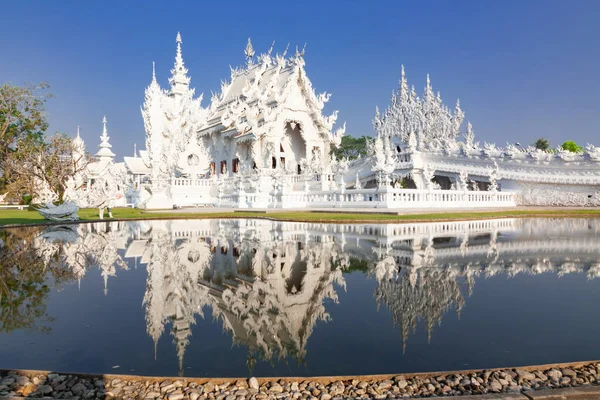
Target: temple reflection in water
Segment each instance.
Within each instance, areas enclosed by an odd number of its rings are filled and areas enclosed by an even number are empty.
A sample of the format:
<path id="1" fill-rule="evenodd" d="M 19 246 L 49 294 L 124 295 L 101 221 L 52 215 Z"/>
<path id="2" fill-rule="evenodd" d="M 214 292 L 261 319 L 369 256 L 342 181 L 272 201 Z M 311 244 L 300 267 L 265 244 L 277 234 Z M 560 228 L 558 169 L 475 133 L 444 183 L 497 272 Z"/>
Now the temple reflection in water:
<path id="1" fill-rule="evenodd" d="M 400 330 L 404 344 L 420 322 L 424 323 L 429 334 L 447 312 L 453 310 L 459 314 L 472 290 L 476 278 L 505 274 L 510 277 L 520 273 L 537 274 L 552 272 L 560 276 L 574 272 L 585 273 L 589 279 L 600 276 L 600 220 L 576 219 L 506 219 L 458 222 L 356 225 L 278 222 L 274 221 L 237 219 L 233 220 L 186 220 L 95 223 L 45 228 L 33 241 L 36 254 L 45 264 L 58 263 L 68 266 L 76 278 L 81 279 L 90 268 L 99 268 L 104 279 L 105 294 L 109 294 L 110 278 L 115 279 L 119 270 L 134 265 L 146 265 L 147 281 L 143 304 L 145 310 L 147 331 L 156 345 L 170 323 L 182 372 L 186 348 L 191 338 L 191 327 L 207 308 L 232 336 L 234 343 L 248 347 L 250 369 L 254 353 L 265 359 L 293 357 L 301 362 L 305 357 L 307 342 L 317 322 L 330 319 L 325 306 L 326 300 L 338 302 L 337 291 L 346 289 L 344 272 L 361 269 L 378 282 L 374 295 L 379 305 L 388 309 Z"/>

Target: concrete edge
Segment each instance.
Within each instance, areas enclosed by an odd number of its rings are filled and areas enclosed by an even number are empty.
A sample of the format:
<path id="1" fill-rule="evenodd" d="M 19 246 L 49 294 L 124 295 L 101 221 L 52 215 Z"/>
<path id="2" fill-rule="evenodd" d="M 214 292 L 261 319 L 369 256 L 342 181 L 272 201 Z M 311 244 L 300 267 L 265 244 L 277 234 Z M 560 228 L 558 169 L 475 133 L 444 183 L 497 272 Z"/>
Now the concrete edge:
<path id="1" fill-rule="evenodd" d="M 406 379 L 415 378 L 428 378 L 443 375 L 466 375 L 473 373 L 485 371 L 520 370 L 529 371 L 542 370 L 547 370 L 555 368 L 579 368 L 587 365 L 600 363 L 600 360 L 586 361 L 510 367 L 501 367 L 495 368 L 429 372 L 362 375 L 323 376 L 305 377 L 257 377 L 259 384 L 275 381 L 294 382 L 314 381 L 323 384 L 327 384 L 339 381 L 346 381 L 356 379 L 363 381 L 372 382 L 392 379 L 398 376 L 402 376 Z M 63 375 L 70 375 L 91 378 L 103 377 L 107 379 L 117 379 L 135 381 L 141 380 L 148 381 L 180 380 L 184 382 L 194 382 L 200 384 L 211 382 L 218 385 L 222 383 L 248 379 L 250 377 L 184 377 L 162 376 L 123 375 L 117 374 L 98 374 L 54 371 L 34 370 L 0 369 L 0 374 L 5 374 L 11 371 L 14 371 L 20 374 L 29 376 L 40 375 L 46 375 L 52 373 Z M 600 392 L 600 386 L 591 386 L 597 387 Z"/>
<path id="2" fill-rule="evenodd" d="M 584 386 L 552 389 L 543 389 L 536 391 L 528 391 L 522 393 L 528 400 L 585 400 L 600 399 L 600 386 L 589 386 Z"/>

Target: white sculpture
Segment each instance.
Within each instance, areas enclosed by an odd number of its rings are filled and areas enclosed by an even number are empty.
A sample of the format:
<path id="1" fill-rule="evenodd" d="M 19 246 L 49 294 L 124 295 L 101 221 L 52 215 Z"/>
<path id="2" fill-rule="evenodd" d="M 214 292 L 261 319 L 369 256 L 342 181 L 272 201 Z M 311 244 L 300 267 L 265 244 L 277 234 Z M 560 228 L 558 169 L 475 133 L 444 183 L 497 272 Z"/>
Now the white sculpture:
<path id="1" fill-rule="evenodd" d="M 69 202 L 65 202 L 57 206 L 50 202 L 39 208 L 38 207 L 38 212 L 45 218 L 49 220 L 56 221 L 77 221 L 79 218 L 77 214 L 79 207 L 75 203 Z"/>

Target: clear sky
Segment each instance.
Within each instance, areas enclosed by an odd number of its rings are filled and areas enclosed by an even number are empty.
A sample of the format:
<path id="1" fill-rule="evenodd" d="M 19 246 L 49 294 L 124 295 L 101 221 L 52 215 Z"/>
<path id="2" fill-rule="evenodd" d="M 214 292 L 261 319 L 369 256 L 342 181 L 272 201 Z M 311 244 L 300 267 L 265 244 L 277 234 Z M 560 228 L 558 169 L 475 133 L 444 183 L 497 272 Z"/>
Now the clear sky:
<path id="1" fill-rule="evenodd" d="M 340 110 L 338 122 L 347 121 L 347 132 L 354 135 L 373 134 L 371 123 L 376 105 L 385 109 L 399 80 L 401 63 L 405 66 L 409 82 L 422 94 L 426 73 L 430 73 L 435 91 L 440 90 L 445 103 L 452 107 L 458 97 L 468 120 L 472 121 L 478 141 L 531 143 L 541 136 L 548 137 L 555 146 L 568 139 L 600 145 L 600 0 L 508 0 L 444 1 L 241 1 L 13 1 L 2 5 L 3 22 L 0 26 L 0 83 L 50 82 L 54 97 L 48 105 L 50 129 L 74 135 L 78 124 L 90 152 L 97 152 L 102 118 L 106 113 L 113 149 L 118 156 L 132 154 L 134 141 L 143 148 L 144 132 L 140 108 L 145 87 L 150 83 L 152 61 L 156 62 L 158 80 L 165 87 L 174 60 L 176 33 L 182 31 L 183 56 L 197 94 L 204 93 L 203 105 L 207 107 L 211 91 L 220 90 L 220 80 L 229 78 L 229 67 L 243 64 L 246 39 L 251 36 L 256 52 L 266 52 L 275 39 L 275 51 L 282 52 L 289 41 L 291 49 L 306 44 L 306 69 L 315 89 L 333 93 L 326 111 Z"/>

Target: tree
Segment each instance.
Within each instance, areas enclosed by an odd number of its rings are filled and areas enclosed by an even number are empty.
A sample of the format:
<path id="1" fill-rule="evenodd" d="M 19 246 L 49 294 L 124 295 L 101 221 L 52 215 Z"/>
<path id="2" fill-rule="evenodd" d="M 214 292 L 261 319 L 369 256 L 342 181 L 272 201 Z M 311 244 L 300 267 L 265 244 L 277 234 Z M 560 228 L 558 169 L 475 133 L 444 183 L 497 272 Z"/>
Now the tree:
<path id="1" fill-rule="evenodd" d="M 83 153 L 75 147 L 72 140 L 64 134 L 57 133 L 46 141 L 34 135 L 26 135 L 18 141 L 13 151 L 9 151 L 5 166 L 5 177 L 8 184 L 7 189 L 9 194 L 19 197 L 32 194 L 34 203 L 53 201 L 63 202 L 68 183 L 74 179 L 78 174 L 82 174 L 92 160 L 88 153 Z"/>
<path id="2" fill-rule="evenodd" d="M 565 141 L 561 146 L 562 149 L 575 153 L 582 153 L 584 150 L 582 146 L 580 146 L 575 142 L 571 140 L 567 141 Z"/>
<path id="3" fill-rule="evenodd" d="M 534 147 L 537 149 L 541 150 L 546 151 L 549 149 L 550 145 L 549 140 L 545 138 L 541 137 L 543 138 L 539 138 L 534 144 Z"/>
<path id="4" fill-rule="evenodd" d="M 336 158 L 338 160 L 345 158 L 352 160 L 363 157 L 367 155 L 367 143 L 373 139 L 367 136 L 363 136 L 358 138 L 352 136 L 346 135 L 341 138 L 341 142 L 339 146 L 332 149 L 332 153 Z"/>
<path id="5" fill-rule="evenodd" d="M 40 140 L 48 126 L 46 119 L 44 104 L 50 95 L 42 92 L 50 87 L 45 82 L 33 85 L 15 86 L 7 83 L 0 86 L 0 168 L 3 168 L 2 164 L 13 146 L 20 140 L 27 136 L 32 136 Z"/>

